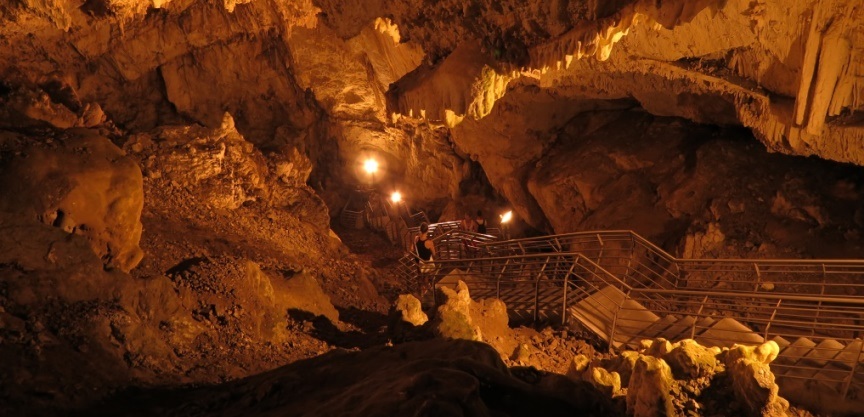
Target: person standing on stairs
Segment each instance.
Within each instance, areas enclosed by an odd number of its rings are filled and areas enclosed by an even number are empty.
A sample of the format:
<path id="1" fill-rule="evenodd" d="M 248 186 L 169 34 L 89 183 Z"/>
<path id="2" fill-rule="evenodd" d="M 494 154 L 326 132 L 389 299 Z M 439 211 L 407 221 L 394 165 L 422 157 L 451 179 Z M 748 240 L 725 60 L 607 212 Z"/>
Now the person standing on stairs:
<path id="1" fill-rule="evenodd" d="M 420 225 L 420 233 L 415 240 L 415 247 L 419 260 L 419 264 L 421 295 L 426 291 L 426 285 L 431 283 L 431 274 L 434 270 L 434 266 L 433 261 L 436 254 L 434 243 L 428 233 L 429 225 L 425 222 Z"/>
<path id="2" fill-rule="evenodd" d="M 463 218 L 461 221 L 460 228 L 464 231 L 473 232 L 477 232 L 477 225 L 471 217 L 470 213 L 466 210 Z"/>
<path id="3" fill-rule="evenodd" d="M 478 233 L 485 234 L 487 233 L 487 226 L 486 221 L 483 217 L 482 211 L 478 209 L 477 214 L 477 216 L 475 222 L 477 226 L 476 230 Z"/>

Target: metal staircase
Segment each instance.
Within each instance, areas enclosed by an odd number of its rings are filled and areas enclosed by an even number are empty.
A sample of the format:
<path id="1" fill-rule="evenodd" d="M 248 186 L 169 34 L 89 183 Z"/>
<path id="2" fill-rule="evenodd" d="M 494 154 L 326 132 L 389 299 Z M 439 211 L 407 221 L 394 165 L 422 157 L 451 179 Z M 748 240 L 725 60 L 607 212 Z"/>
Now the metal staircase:
<path id="1" fill-rule="evenodd" d="M 436 260 L 450 260 L 469 259 L 485 255 L 481 246 L 495 241 L 499 238 L 494 235 L 465 231 L 460 229 L 460 222 L 456 221 L 429 224 L 429 235 L 435 245 L 437 253 Z M 396 270 L 399 277 L 413 293 L 421 297 L 433 295 L 432 286 L 435 276 L 427 276 L 425 282 L 421 278 L 419 271 L 419 261 L 414 244 L 416 238 L 419 234 L 419 223 L 418 226 L 409 228 L 403 236 L 402 244 L 406 252 L 400 259 Z"/>
<path id="2" fill-rule="evenodd" d="M 708 345 L 727 346 L 737 343 L 756 344 L 773 339 L 781 348 L 779 357 L 771 366 L 781 387 L 781 394 L 821 410 L 864 413 L 864 295 L 864 260 L 745 260 L 741 259 L 699 260 L 677 259 L 631 231 L 602 231 L 503 241 L 477 241 L 475 253 L 448 248 L 436 262 L 437 270 L 426 278 L 437 286 L 454 285 L 457 280 L 466 281 L 474 297 L 497 297 L 506 303 L 512 317 L 519 319 L 555 319 L 580 325 L 607 341 L 611 349 L 637 348 L 640 340 L 661 337 L 671 340 L 691 338 Z M 459 241 L 457 232 L 441 234 L 436 244 L 449 245 Z"/>
<path id="3" fill-rule="evenodd" d="M 350 193 L 347 201 L 340 214 L 340 222 L 343 227 L 360 229 L 364 227 L 365 214 L 365 210 L 370 198 L 370 191 L 366 190 L 355 190 Z"/>

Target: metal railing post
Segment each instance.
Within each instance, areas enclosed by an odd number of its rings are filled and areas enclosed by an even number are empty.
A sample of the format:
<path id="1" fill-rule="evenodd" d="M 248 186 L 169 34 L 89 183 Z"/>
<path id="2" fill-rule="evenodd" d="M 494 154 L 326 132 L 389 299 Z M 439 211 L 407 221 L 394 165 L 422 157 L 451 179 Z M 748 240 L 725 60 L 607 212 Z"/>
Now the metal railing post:
<path id="1" fill-rule="evenodd" d="M 754 292 L 758 292 L 759 288 L 761 284 L 761 272 L 758 266 L 758 265 L 759 264 L 753 263 L 757 278 L 754 289 Z"/>
<path id="2" fill-rule="evenodd" d="M 690 339 L 695 339 L 696 327 L 696 325 L 701 315 L 705 305 L 706 304 L 708 299 L 708 295 L 706 295 L 703 299 L 700 305 L 700 307 L 696 314 L 693 325 L 692 326 Z"/>
<path id="3" fill-rule="evenodd" d="M 636 255 L 636 241 L 633 233 L 629 233 L 630 243 L 630 252 L 627 258 L 627 271 L 625 275 L 629 276 L 634 273 L 633 269 L 632 264 Z"/>
<path id="4" fill-rule="evenodd" d="M 864 354 L 864 340 L 856 339 L 860 342 L 858 355 L 856 360 L 854 364 L 852 364 L 850 372 L 848 377 L 844 383 L 842 394 L 841 398 L 846 399 L 852 382 L 853 382 L 855 374 Z"/>
<path id="5" fill-rule="evenodd" d="M 600 246 L 600 249 L 598 255 L 596 264 L 601 265 L 602 261 L 603 254 L 605 246 L 604 242 L 600 234 L 598 233 L 597 232 L 596 237 Z"/>
<path id="6" fill-rule="evenodd" d="M 578 263 L 579 258 L 577 257 L 575 261 L 572 263 L 570 268 L 565 275 L 564 282 L 563 294 L 562 307 L 562 325 L 566 325 L 567 321 L 568 311 L 568 293 L 570 281 L 569 280 L 571 275 L 573 275 L 573 271 Z"/>
<path id="7" fill-rule="evenodd" d="M 500 301 L 500 287 L 501 279 L 503 276 L 512 258 L 508 258 L 502 268 L 500 273 L 497 275 L 496 286 L 496 299 L 497 297 Z"/>
<path id="8" fill-rule="evenodd" d="M 535 289 L 534 312 L 534 322 L 537 323 L 539 316 L 539 297 L 540 279 L 544 272 L 547 266 L 549 261 L 549 257 L 547 257 L 546 260 L 537 275 L 535 279 Z"/>
<path id="9" fill-rule="evenodd" d="M 817 304 L 817 310 L 815 314 L 813 324 L 811 328 L 811 336 L 815 335 L 815 329 L 818 324 L 821 313 L 823 301 L 822 303 L 821 297 Z M 825 287 L 827 275 L 825 264 L 821 264 L 822 270 L 822 277 L 820 289 L 820 296 L 824 296 L 825 291 Z"/>
<path id="10" fill-rule="evenodd" d="M 612 326 L 610 330 L 609 338 L 608 342 L 610 354 L 614 348 L 614 338 L 617 328 L 617 321 L 621 310 L 625 302 L 630 299 L 630 294 L 631 290 L 629 288 L 625 295 L 625 296 L 622 300 L 617 306 L 613 317 Z"/>
<path id="11" fill-rule="evenodd" d="M 776 315 L 779 308 L 783 300 L 781 299 L 779 300 L 778 300 L 765 328 L 764 335 L 763 339 L 766 341 L 768 340 L 768 336 L 770 328 Z"/>

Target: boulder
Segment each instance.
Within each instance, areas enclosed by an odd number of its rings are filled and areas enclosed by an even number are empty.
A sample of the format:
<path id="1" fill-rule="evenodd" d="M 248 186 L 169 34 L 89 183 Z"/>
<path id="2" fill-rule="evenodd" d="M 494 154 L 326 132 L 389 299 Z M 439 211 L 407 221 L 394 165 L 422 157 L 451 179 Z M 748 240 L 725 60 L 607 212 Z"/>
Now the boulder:
<path id="1" fill-rule="evenodd" d="M 570 380 L 578 381 L 582 380 L 582 375 L 588 367 L 591 361 L 588 357 L 582 354 L 580 354 L 573 357 L 570 362 L 566 375 Z"/>
<path id="2" fill-rule="evenodd" d="M 275 292 L 276 302 L 280 309 L 298 310 L 310 313 L 316 316 L 323 316 L 330 320 L 332 324 L 339 324 L 339 313 L 332 303 L 330 298 L 324 291 L 316 278 L 304 271 L 303 271 L 286 280 L 272 280 Z"/>
<path id="3" fill-rule="evenodd" d="M 480 328 L 473 323 L 470 309 L 471 301 L 469 292 L 467 286 L 463 281 L 459 281 L 456 290 L 446 287 L 440 287 L 438 293 L 442 302 L 438 308 L 436 316 L 432 326 L 434 332 L 437 336 L 450 339 L 460 339 L 482 341 L 482 334 Z"/>
<path id="4" fill-rule="evenodd" d="M 636 362 L 633 374 L 631 377 L 626 399 L 627 416 L 642 417 L 671 416 L 675 414 L 671 389 L 674 381 L 671 369 L 662 359 L 650 356 L 640 355 Z"/>
<path id="5" fill-rule="evenodd" d="M 89 128 L 98 126 L 102 124 L 106 121 L 107 117 L 101 107 L 98 103 L 88 103 L 84 105 L 79 123 L 83 126 Z"/>
<path id="6" fill-rule="evenodd" d="M 12 146 L 13 141 L 4 142 L 11 157 L 0 167 L 0 189 L 4 189 L 4 197 L 0 203 L 0 212 L 6 224 L 29 225 L 40 223 L 61 229 L 66 233 L 80 235 L 87 239 L 93 251 L 106 266 L 128 271 L 137 266 L 144 255 L 138 244 L 143 230 L 140 220 L 144 200 L 142 175 L 138 165 L 107 138 L 88 130 L 75 130 L 56 138 L 28 138 Z"/>
<path id="7" fill-rule="evenodd" d="M 670 366 L 677 379 L 685 379 L 707 377 L 711 376 L 715 371 L 717 364 L 714 351 L 700 345 L 692 339 L 686 339 L 674 344 L 672 350 L 662 357 Z"/>
<path id="8" fill-rule="evenodd" d="M 622 384 L 620 375 L 616 372 L 610 372 L 603 368 L 599 367 L 593 367 L 584 374 L 587 380 L 597 389 L 607 397 L 611 397 L 620 393 Z"/>
<path id="9" fill-rule="evenodd" d="M 626 387 L 628 385 L 636 363 L 639 357 L 639 353 L 634 351 L 624 351 L 618 356 L 614 357 L 608 361 L 608 364 L 604 367 L 610 371 L 619 373 L 622 385 Z"/>
<path id="10" fill-rule="evenodd" d="M 727 374 L 733 388 L 735 398 L 742 403 L 751 416 L 788 416 L 789 402 L 778 395 L 779 387 L 775 382 L 775 378 L 768 364 L 776 357 L 779 350 L 778 345 L 773 340 L 756 347 L 750 346 L 735 345 L 726 353 L 725 360 Z"/>
<path id="11" fill-rule="evenodd" d="M 758 346 L 735 345 L 727 351 L 726 362 L 727 364 L 739 360 L 749 360 L 765 364 L 769 364 L 779 355 L 779 346 L 775 341 L 771 340 Z"/>
<path id="12" fill-rule="evenodd" d="M 517 363 L 526 364 L 530 362 L 533 351 L 532 347 L 526 344 L 519 344 L 516 348 L 512 356 L 511 355 L 511 360 Z"/>
<path id="13" fill-rule="evenodd" d="M 667 340 L 663 338 L 654 339 L 650 344 L 646 344 L 647 348 L 645 349 L 644 354 L 655 357 L 660 358 L 662 357 L 673 349 L 672 343 Z"/>
<path id="14" fill-rule="evenodd" d="M 483 341 L 491 345 L 503 355 L 508 355 L 516 349 L 517 344 L 512 331 L 508 324 L 509 320 L 506 306 L 501 300 L 493 298 L 479 300 L 471 303 L 470 313 L 472 321 L 480 330 L 483 337 Z"/>
<path id="15" fill-rule="evenodd" d="M 456 290 L 447 286 L 443 286 L 438 289 L 439 300 L 443 300 L 438 309 L 436 317 L 433 321 L 433 332 L 441 337 L 482 341 L 491 345 L 505 358 L 512 357 L 517 349 L 518 343 L 508 325 L 508 317 L 506 305 L 498 299 L 484 299 L 476 302 L 471 299 L 467 285 L 462 280 L 456 280 Z M 447 282 L 449 278 L 445 278 L 442 282 Z"/>
<path id="16" fill-rule="evenodd" d="M 394 308 L 395 315 L 403 322 L 409 323 L 414 326 L 421 326 L 428 321 L 428 316 L 423 312 L 421 302 L 415 296 L 408 294 L 403 294 L 398 297 L 395 303 Z"/>

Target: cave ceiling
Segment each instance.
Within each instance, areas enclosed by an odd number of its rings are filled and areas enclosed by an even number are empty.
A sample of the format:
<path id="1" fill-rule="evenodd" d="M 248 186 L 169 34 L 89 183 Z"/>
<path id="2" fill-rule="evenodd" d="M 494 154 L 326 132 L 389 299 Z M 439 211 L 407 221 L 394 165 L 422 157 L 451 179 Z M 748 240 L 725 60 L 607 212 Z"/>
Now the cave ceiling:
<path id="1" fill-rule="evenodd" d="M 506 183 L 543 154 L 554 140 L 554 131 L 579 113 L 637 106 L 655 115 L 682 117 L 697 123 L 746 127 L 771 151 L 864 165 L 864 6 L 857 0 L 792 0 L 768 2 L 756 0 L 639 1 L 343 0 L 40 0 L 13 0 L 0 6 L 0 80 L 4 97 L 5 127 L 20 127 L 22 119 L 41 121 L 60 128 L 92 125 L 95 106 L 123 131 L 146 131 L 162 125 L 192 122 L 217 127 L 226 111 L 232 114 L 240 131 L 251 141 L 262 146 L 298 145 L 327 152 L 318 142 L 336 138 L 339 159 L 371 147 L 391 155 L 391 165 L 413 185 L 437 181 L 442 191 L 424 196 L 427 201 L 456 194 L 466 159 L 479 160 L 493 185 L 512 201 L 522 198 Z M 415 168 L 430 157 L 439 159 L 438 168 Z M 417 123 L 445 133 L 418 133 Z M 420 135 L 432 146 L 411 143 Z"/>

